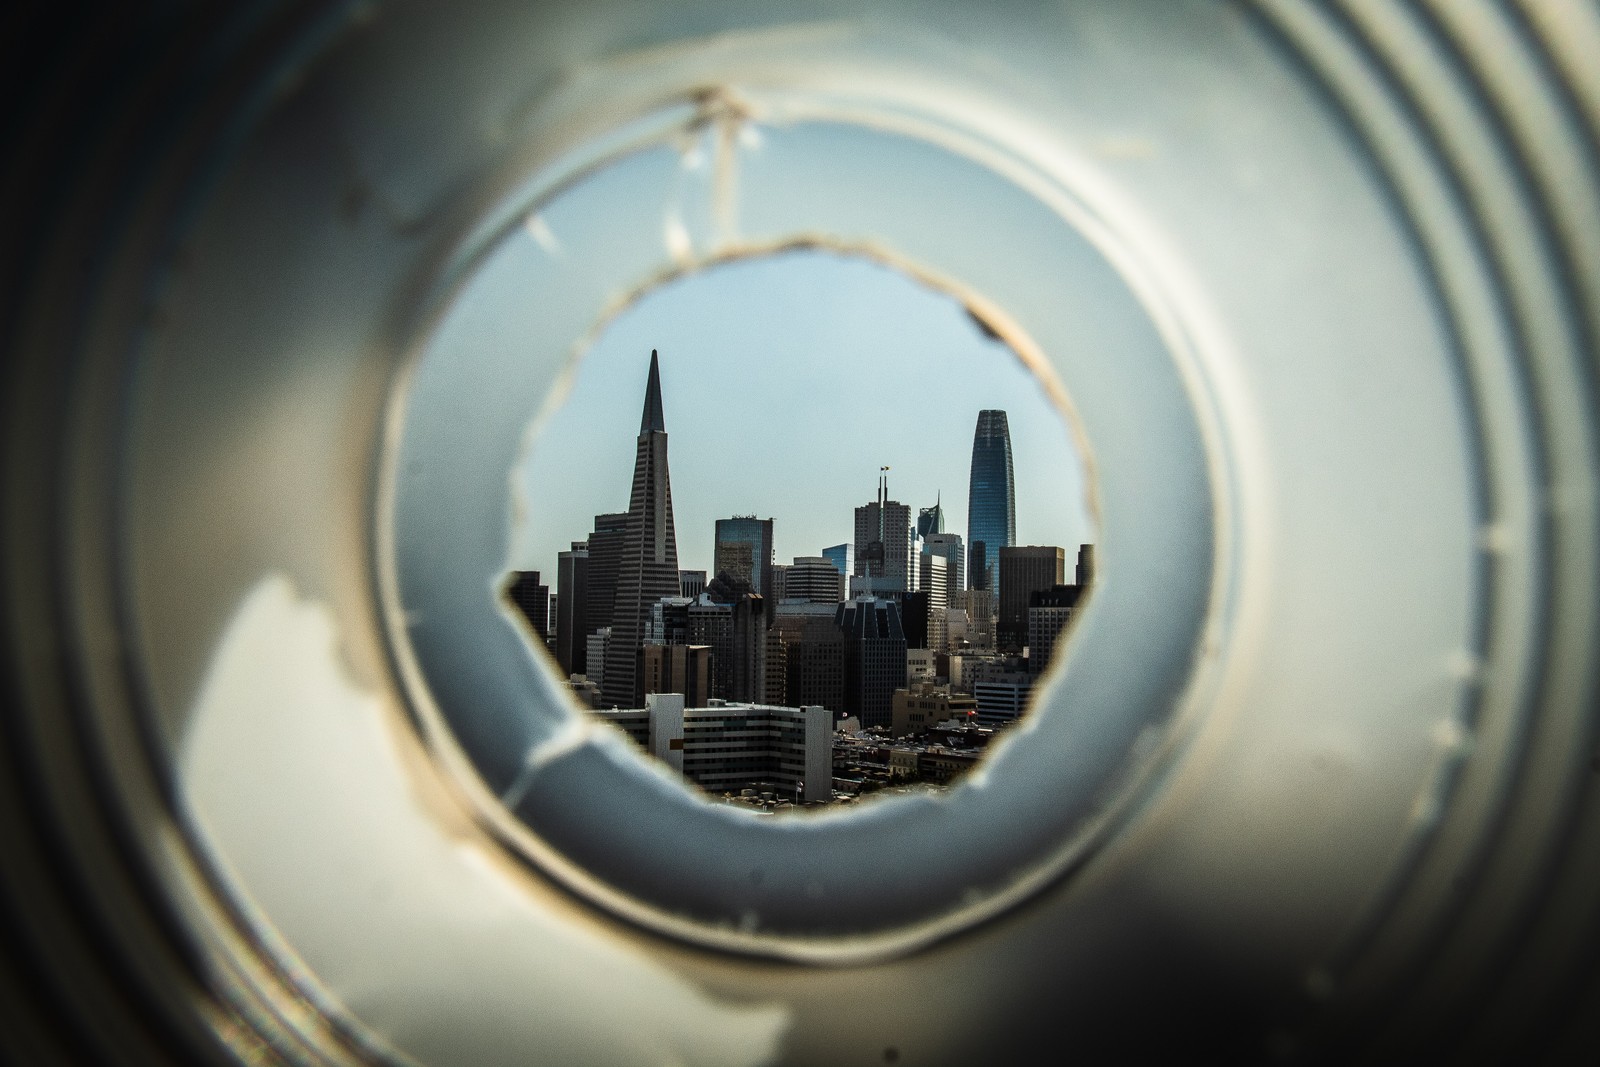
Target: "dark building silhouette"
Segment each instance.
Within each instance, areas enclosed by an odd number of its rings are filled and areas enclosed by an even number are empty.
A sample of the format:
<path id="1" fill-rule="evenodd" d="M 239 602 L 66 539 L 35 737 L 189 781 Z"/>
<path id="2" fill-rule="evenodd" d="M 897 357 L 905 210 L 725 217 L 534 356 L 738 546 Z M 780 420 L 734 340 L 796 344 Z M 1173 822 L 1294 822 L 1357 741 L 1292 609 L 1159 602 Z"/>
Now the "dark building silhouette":
<path id="1" fill-rule="evenodd" d="M 893 693 L 906 685 L 906 641 L 897 604 L 891 599 L 863 598 L 840 604 L 836 610 L 835 622 L 843 636 L 843 710 L 845 714 L 858 716 L 863 728 L 891 725 Z"/>
<path id="2" fill-rule="evenodd" d="M 547 644 L 549 631 L 549 586 L 541 584 L 539 571 L 514 571 L 506 592 L 508 598 L 529 622 L 538 634 L 541 644 Z"/>
<path id="3" fill-rule="evenodd" d="M 945 532 L 944 517 L 941 500 L 936 497 L 936 504 L 930 508 L 923 508 L 919 509 L 916 525 L 917 536 L 924 539 L 934 534 L 941 534 Z"/>
<path id="4" fill-rule="evenodd" d="M 630 708 L 642 707 L 644 698 L 641 648 L 652 605 L 664 597 L 677 597 L 680 587 L 668 465 L 668 451 L 657 354 L 653 349 L 639 434 L 636 441 L 636 462 L 616 580 L 611 639 L 607 648 L 602 697 L 608 705 Z M 594 549 L 591 538 L 591 568 Z"/>
<path id="5" fill-rule="evenodd" d="M 929 648 L 929 626 L 931 610 L 933 606 L 931 593 L 924 590 L 897 595 L 894 599 L 899 602 L 902 628 L 908 648 L 923 649 Z"/>
<path id="6" fill-rule="evenodd" d="M 593 629 L 588 622 L 589 601 L 588 584 L 589 552 L 587 542 L 573 542 L 570 550 L 559 553 L 556 602 L 556 657 L 565 675 L 587 674 L 587 636 Z"/>
<path id="7" fill-rule="evenodd" d="M 998 566 L 1000 583 L 998 602 L 997 643 L 1002 651 L 1018 652 L 1026 645 L 1028 622 L 1027 613 L 1030 595 L 1064 584 L 1065 570 L 1065 550 L 1057 546 L 1008 546 L 999 550 Z"/>
<path id="8" fill-rule="evenodd" d="M 1075 583 L 1082 589 L 1086 589 L 1092 584 L 1094 571 L 1094 544 L 1081 544 L 1079 550 L 1076 565 Z"/>
<path id="9" fill-rule="evenodd" d="M 628 517 L 627 512 L 595 515 L 593 529 L 587 540 L 586 586 L 583 636 L 574 637 L 575 642 L 587 645 L 588 636 L 611 625 L 615 609 L 617 578 L 626 535 Z M 604 663 L 588 663 L 585 673 L 592 677 L 604 675 Z"/>
<path id="10" fill-rule="evenodd" d="M 768 678 L 767 703 L 793 707 L 820 705 L 837 712 L 843 709 L 843 679 L 844 635 L 835 622 L 836 610 L 808 610 L 801 612 L 778 611 L 768 632 Z"/>
<path id="11" fill-rule="evenodd" d="M 970 470 L 967 541 L 974 551 L 974 561 L 979 541 L 986 547 L 985 569 L 968 566 L 969 588 L 999 589 L 992 570 L 1001 566 L 1000 550 L 1015 543 L 1016 531 L 1013 461 L 1006 411 L 1001 410 L 981 410 L 977 418 Z"/>

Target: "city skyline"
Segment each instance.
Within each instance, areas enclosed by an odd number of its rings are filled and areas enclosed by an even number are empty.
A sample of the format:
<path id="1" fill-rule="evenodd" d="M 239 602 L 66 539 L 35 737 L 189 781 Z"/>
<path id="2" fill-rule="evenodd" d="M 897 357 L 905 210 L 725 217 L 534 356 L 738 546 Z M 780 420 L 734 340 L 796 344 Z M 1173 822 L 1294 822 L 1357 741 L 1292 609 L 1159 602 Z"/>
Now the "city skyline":
<path id="1" fill-rule="evenodd" d="M 656 291 L 620 315 L 589 351 L 563 403 L 542 415 L 529 454 L 512 479 L 527 501 L 526 521 L 512 533 L 513 567 L 555 573 L 558 553 L 586 536 L 592 516 L 622 508 L 632 459 L 616 442 L 630 440 L 639 405 L 637 387 L 653 349 L 658 350 L 663 391 L 673 412 L 673 477 L 680 568 L 714 572 L 715 522 L 740 515 L 773 520 L 774 562 L 783 563 L 852 540 L 853 509 L 873 499 L 879 468 L 888 467 L 890 497 L 917 512 L 940 501 L 947 530 L 964 533 L 973 425 L 984 407 L 1009 411 L 1016 462 L 1018 540 L 1068 544 L 1095 540 L 1082 498 L 1082 466 L 1064 422 L 1013 353 L 977 329 L 956 302 L 876 263 L 799 253 L 718 268 Z"/>

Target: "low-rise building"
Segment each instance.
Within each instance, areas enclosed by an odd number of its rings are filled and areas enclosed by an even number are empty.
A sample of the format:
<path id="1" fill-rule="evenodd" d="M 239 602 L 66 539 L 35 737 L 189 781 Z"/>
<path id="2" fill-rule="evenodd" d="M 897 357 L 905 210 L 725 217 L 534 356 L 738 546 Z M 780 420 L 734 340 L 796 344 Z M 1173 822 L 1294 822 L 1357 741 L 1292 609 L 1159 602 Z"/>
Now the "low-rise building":
<path id="1" fill-rule="evenodd" d="M 952 692 L 948 686 L 917 685 L 910 688 L 897 691 L 893 697 L 891 732 L 897 737 L 923 733 L 940 724 L 952 719 L 966 721 L 976 717 L 978 701 L 972 696 Z"/>
<path id="2" fill-rule="evenodd" d="M 816 705 L 798 708 L 710 699 L 706 707 L 685 709 L 682 693 L 657 693 L 646 696 L 646 708 L 597 712 L 600 718 L 627 731 L 647 751 L 710 793 L 735 792 L 748 788 L 771 790 L 773 794 L 809 803 L 825 803 L 832 798 L 833 760 L 833 715 L 828 709 Z"/>

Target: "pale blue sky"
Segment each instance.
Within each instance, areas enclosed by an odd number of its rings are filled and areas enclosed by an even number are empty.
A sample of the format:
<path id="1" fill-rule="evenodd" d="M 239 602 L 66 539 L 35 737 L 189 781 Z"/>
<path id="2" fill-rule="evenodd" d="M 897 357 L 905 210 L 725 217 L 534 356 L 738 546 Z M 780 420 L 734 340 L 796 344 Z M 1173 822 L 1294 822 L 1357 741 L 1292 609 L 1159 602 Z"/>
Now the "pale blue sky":
<path id="1" fill-rule="evenodd" d="M 775 559 L 782 564 L 852 538 L 853 508 L 873 499 L 879 466 L 890 465 L 890 496 L 916 510 L 942 494 L 947 530 L 966 536 L 967 489 L 973 428 L 980 408 L 1001 408 L 1009 414 L 1015 465 L 1019 543 L 1073 546 L 1093 538 L 1083 502 L 1081 466 L 1064 423 L 1011 350 L 981 334 L 957 303 L 874 261 L 815 252 L 793 252 L 719 266 L 655 289 L 616 318 L 586 355 L 564 405 L 546 418 L 525 465 L 515 475 L 529 502 L 528 519 L 512 545 L 513 565 L 545 574 L 553 589 L 557 553 L 588 534 L 595 513 L 626 510 L 650 350 L 659 349 L 680 567 L 710 568 L 715 519 L 741 513 L 774 518 Z"/>

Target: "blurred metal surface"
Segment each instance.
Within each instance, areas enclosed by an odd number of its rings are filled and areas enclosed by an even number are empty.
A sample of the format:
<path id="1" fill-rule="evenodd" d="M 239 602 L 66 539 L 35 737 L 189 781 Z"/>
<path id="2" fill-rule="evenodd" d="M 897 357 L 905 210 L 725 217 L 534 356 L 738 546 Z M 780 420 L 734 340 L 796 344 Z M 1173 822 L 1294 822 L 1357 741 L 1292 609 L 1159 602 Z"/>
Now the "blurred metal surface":
<path id="1" fill-rule="evenodd" d="M 3 1050 L 17 1063 L 971 1063 L 1209 1052 L 1238 1060 L 1590 1061 L 1600 1022 L 1600 759 L 1595 648 L 1600 648 L 1600 152 L 1600 10 L 1579 2 L 1257 3 L 804 6 L 307 4 L 21 15 L 15 24 L 5 180 L 4 729 L 0 734 Z M 1180 463 L 1156 405 L 1113 417 L 1140 382 L 1061 357 L 1048 287 L 1034 296 L 952 240 L 949 262 L 1051 355 L 1083 418 L 1107 506 L 1105 634 L 1075 654 L 1113 664 L 1118 603 L 1135 619 L 1163 548 L 1141 525 L 1140 488 L 1193 462 L 1205 471 L 1211 525 L 1173 542 L 1211 563 L 1182 581 L 1198 610 L 1182 683 L 1147 708 L 1159 738 L 1071 863 L 1027 867 L 1001 905 L 885 954 L 793 964 L 629 918 L 522 854 L 418 706 L 439 684 L 413 669 L 385 614 L 383 481 L 420 320 L 554 160 L 606 156 L 648 116 L 704 101 L 708 84 L 780 101 L 981 140 L 1034 195 L 1065 189 L 1162 336 L 1197 452 Z M 1016 762 L 1040 789 L 1073 785 Z"/>

